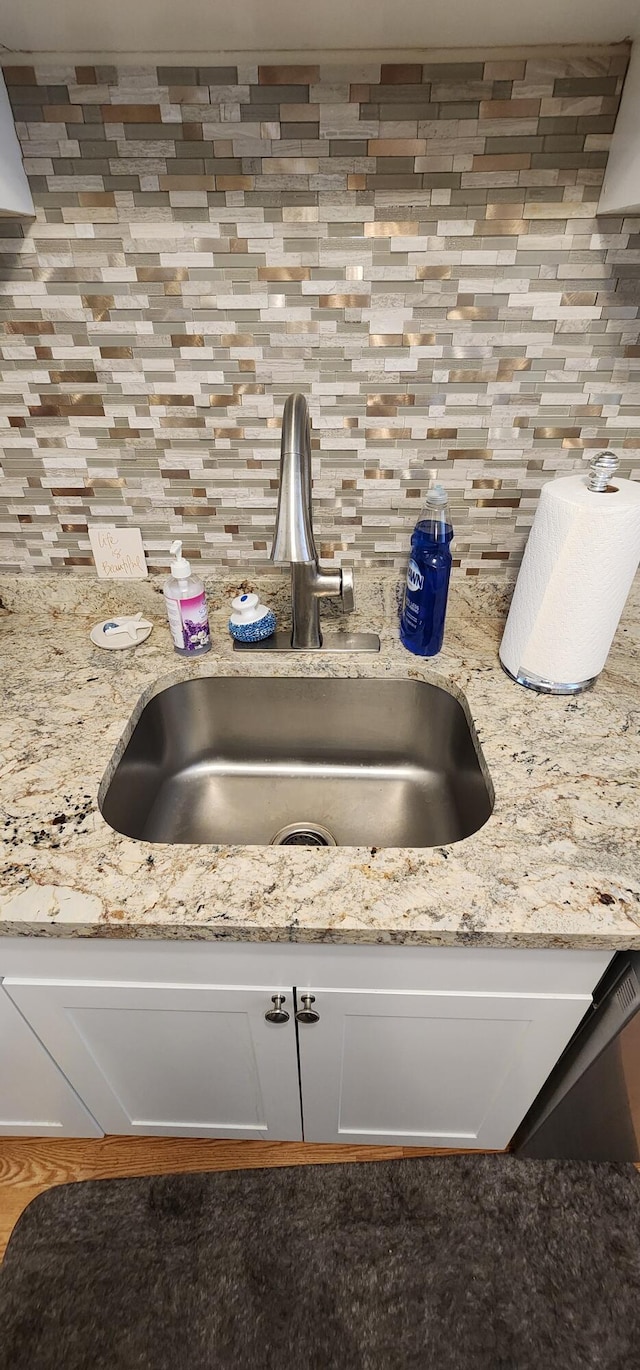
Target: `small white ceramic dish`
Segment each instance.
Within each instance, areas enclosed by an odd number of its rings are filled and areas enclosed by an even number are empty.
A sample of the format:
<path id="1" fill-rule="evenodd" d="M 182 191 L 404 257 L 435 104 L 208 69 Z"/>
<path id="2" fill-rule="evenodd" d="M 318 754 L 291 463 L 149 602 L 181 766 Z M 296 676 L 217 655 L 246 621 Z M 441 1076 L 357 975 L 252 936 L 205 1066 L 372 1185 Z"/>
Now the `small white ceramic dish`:
<path id="1" fill-rule="evenodd" d="M 143 618 L 141 612 L 133 616 L 122 616 L 109 618 L 94 626 L 89 634 L 93 643 L 99 647 L 110 650 L 120 650 L 138 645 L 147 639 L 152 630 L 153 624 Z"/>

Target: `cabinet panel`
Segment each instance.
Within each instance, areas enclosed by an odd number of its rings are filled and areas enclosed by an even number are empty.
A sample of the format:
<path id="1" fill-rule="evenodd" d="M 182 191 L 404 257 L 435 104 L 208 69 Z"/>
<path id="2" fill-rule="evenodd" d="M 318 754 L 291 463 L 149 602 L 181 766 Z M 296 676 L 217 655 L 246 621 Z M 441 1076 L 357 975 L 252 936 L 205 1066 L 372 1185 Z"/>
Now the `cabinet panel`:
<path id="1" fill-rule="evenodd" d="M 2 987 L 0 985 L 0 1136 L 15 1136 L 93 1137 L 102 1135 L 101 1129 L 82 1103 Z"/>
<path id="2" fill-rule="evenodd" d="M 17 134 L 12 110 L 5 83 L 4 75 L 0 72 L 0 215 L 18 216 L 31 218 L 35 216 L 35 208 L 27 176 L 23 164 L 21 147 Z"/>
<path id="3" fill-rule="evenodd" d="M 311 943 L 123 939 L 43 938 L 0 938 L 0 980 L 158 984 L 250 986 L 323 985 L 346 990 L 442 991 L 560 995 L 591 994 L 611 959 L 612 952 L 526 949 L 507 950 L 478 947 L 389 946 L 374 944 L 338 945 Z"/>
<path id="4" fill-rule="evenodd" d="M 298 1071 L 293 1012 L 287 1025 L 269 1025 L 264 1018 L 272 990 L 238 987 L 40 982 L 10 981 L 6 987 L 106 1132 L 123 1134 L 204 1136 L 296 1140 L 301 1138 Z M 283 989 L 290 1008 L 294 1007 L 292 989 Z"/>
<path id="5" fill-rule="evenodd" d="M 589 996 L 560 996 L 465 993 L 314 990 L 319 1023 L 298 1026 L 305 1140 L 316 1141 L 499 1149 L 505 1147 L 589 1005 Z"/>
<path id="6" fill-rule="evenodd" d="M 303 1091 L 305 1136 L 308 1140 L 497 1148 L 507 1144 L 590 1002 L 590 992 L 610 957 L 606 953 L 358 946 L 57 940 L 0 939 L 4 984 L 46 1048 L 41 1057 L 80 1113 L 79 1121 L 57 1120 L 41 1084 L 30 1097 L 33 1105 L 5 1110 L 12 1131 L 81 1135 L 97 1132 L 298 1140 L 301 1136 L 300 1087 Z M 295 983 L 313 990 L 321 1022 L 299 1028 L 302 1082 L 298 1077 L 292 988 Z M 277 1027 L 263 1021 L 276 990 L 286 995 L 290 1021 Z M 12 1066 L 22 1088 L 38 1069 L 27 1064 Z M 85 1113 L 73 1089 L 94 1116 Z"/>

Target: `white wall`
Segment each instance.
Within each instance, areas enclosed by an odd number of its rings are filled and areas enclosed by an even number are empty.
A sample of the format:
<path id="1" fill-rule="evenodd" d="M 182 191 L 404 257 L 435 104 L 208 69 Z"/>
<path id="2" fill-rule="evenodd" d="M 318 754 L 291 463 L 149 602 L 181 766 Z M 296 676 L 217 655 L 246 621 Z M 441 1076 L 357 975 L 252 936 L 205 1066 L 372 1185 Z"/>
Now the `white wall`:
<path id="1" fill-rule="evenodd" d="M 107 0 L 0 0 L 0 43 L 5 47 L 4 61 L 11 61 L 13 51 L 73 55 L 97 53 L 163 53 L 175 59 L 187 51 L 204 55 L 222 51 L 283 52 L 348 49 L 365 57 L 373 49 L 432 49 L 440 47 L 500 46 L 619 41 L 640 33 L 640 7 L 637 0 L 508 0 L 376 0 L 254 0 Z"/>

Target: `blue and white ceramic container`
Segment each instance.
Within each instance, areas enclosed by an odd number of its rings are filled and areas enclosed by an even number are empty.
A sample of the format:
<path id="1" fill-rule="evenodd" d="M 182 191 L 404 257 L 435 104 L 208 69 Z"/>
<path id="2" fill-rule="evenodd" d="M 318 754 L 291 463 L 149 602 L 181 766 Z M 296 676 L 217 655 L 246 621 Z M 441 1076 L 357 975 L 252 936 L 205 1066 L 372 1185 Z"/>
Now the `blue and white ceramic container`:
<path id="1" fill-rule="evenodd" d="M 229 630 L 233 638 L 242 642 L 259 642 L 272 635 L 276 628 L 276 617 L 273 611 L 259 601 L 259 597 L 255 592 L 235 597 L 232 602 L 233 611 L 229 620 Z"/>

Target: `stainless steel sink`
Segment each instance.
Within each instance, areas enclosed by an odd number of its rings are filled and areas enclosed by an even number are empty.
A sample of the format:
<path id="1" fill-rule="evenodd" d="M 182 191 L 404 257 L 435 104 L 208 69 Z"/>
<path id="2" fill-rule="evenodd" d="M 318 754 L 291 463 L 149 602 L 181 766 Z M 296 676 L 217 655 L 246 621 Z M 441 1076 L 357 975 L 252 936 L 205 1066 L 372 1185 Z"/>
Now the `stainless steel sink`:
<path id="1" fill-rule="evenodd" d="M 493 807 L 492 788 L 462 704 L 446 691 L 428 683 L 406 679 L 204 677 L 177 683 L 153 697 L 142 711 L 113 776 L 100 801 L 104 818 L 115 830 L 135 839 L 167 843 L 326 845 L 423 847 L 450 843 L 467 837 L 487 822 Z"/>

